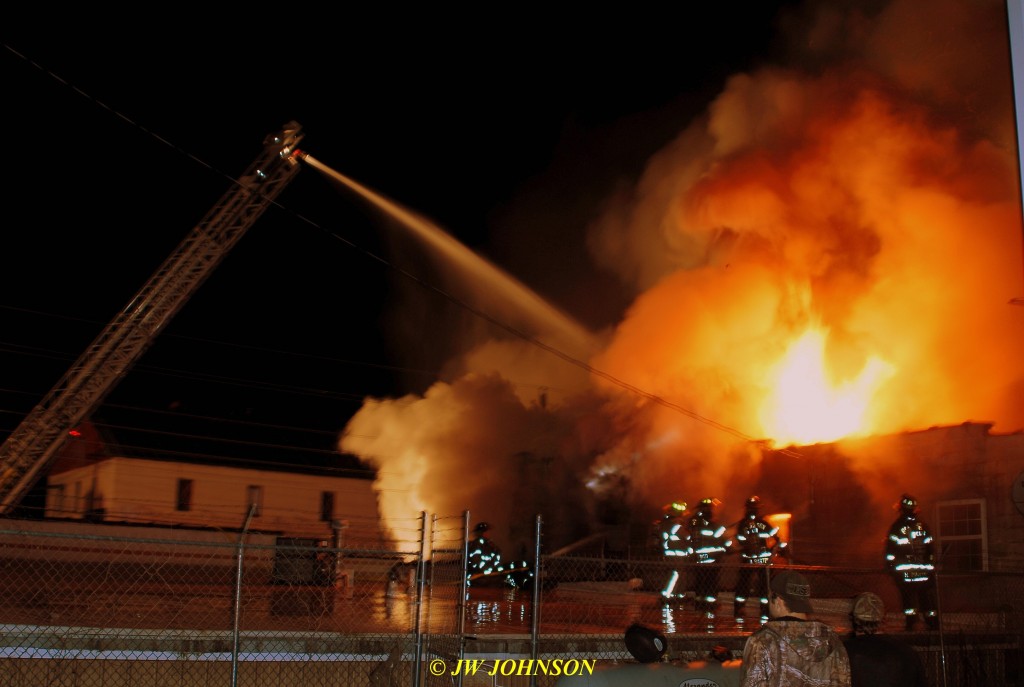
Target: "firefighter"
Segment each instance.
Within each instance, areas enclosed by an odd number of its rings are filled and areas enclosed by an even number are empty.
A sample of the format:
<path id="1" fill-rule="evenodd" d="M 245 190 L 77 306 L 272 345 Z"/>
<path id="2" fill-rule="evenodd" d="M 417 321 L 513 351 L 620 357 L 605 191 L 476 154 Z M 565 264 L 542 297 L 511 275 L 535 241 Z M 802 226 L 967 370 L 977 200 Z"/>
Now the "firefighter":
<path id="1" fill-rule="evenodd" d="M 918 504 L 914 496 L 903 494 L 899 503 L 900 514 L 889 529 L 885 550 L 886 564 L 900 591 L 905 617 L 905 626 L 908 631 L 913 630 L 919 615 L 923 614 L 926 626 L 932 630 L 939 628 L 935 588 L 935 555 L 933 537 L 927 525 L 918 518 Z"/>
<path id="2" fill-rule="evenodd" d="M 759 599 L 761 623 L 767 622 L 769 605 L 768 592 L 768 569 L 775 555 L 781 555 L 786 544 L 779 539 L 779 528 L 768 523 L 760 514 L 760 499 L 755 494 L 746 501 L 744 517 L 736 524 L 735 539 L 740 560 L 734 599 L 734 617 L 738 623 L 744 622 L 744 610 L 748 596 L 753 596 Z"/>
<path id="3" fill-rule="evenodd" d="M 467 575 L 468 581 L 502 571 L 501 555 L 498 547 L 485 533 L 491 528 L 488 522 L 478 522 L 475 527 L 470 539 L 468 546 Z"/>
<path id="4" fill-rule="evenodd" d="M 695 567 L 695 608 L 711 621 L 714 617 L 719 590 L 720 568 L 720 559 L 729 549 L 732 540 L 725 538 L 726 527 L 715 521 L 713 511 L 715 500 L 708 498 L 701 500 L 694 515 L 688 520 L 687 529 L 686 544 Z"/>
<path id="5" fill-rule="evenodd" d="M 659 542 L 663 555 L 669 560 L 676 564 L 683 564 L 690 553 L 686 541 L 686 524 L 687 504 L 682 501 L 675 501 L 663 507 L 663 514 L 660 520 L 656 523 Z M 680 566 L 672 571 L 661 593 L 664 599 L 683 598 L 685 594 L 685 579 L 681 590 L 679 583 L 681 577 Z"/>

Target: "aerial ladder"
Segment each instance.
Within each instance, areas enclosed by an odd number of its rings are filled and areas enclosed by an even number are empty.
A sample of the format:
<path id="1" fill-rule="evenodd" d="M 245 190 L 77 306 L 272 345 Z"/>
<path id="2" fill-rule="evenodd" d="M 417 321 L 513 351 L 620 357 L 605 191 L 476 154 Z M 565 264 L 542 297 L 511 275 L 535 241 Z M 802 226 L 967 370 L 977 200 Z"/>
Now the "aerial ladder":
<path id="1" fill-rule="evenodd" d="M 58 382 L 18 425 L 0 447 L 0 515 L 8 515 L 32 488 L 64 444 L 72 430 L 94 411 L 243 235 L 252 226 L 298 172 L 303 153 L 296 147 L 302 138 L 301 127 L 294 120 L 284 125 L 281 130 L 266 137 L 263 151 L 135 295 L 105 328 Z"/>

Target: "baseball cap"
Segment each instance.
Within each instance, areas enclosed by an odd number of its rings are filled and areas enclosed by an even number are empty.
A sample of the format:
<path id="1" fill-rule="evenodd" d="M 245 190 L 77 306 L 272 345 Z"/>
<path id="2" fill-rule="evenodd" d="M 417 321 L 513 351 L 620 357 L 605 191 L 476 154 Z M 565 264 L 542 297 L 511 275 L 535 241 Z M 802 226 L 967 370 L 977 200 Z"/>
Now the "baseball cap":
<path id="1" fill-rule="evenodd" d="M 770 584 L 770 590 L 786 601 L 788 608 L 792 611 L 800 613 L 812 613 L 810 585 L 807 578 L 798 572 L 791 570 L 783 570 L 772 577 Z"/>
<path id="2" fill-rule="evenodd" d="M 883 620 L 885 611 L 883 601 L 877 594 L 870 592 L 865 592 L 856 596 L 853 603 L 852 612 L 853 618 L 861 622 L 870 623 L 877 623 Z"/>

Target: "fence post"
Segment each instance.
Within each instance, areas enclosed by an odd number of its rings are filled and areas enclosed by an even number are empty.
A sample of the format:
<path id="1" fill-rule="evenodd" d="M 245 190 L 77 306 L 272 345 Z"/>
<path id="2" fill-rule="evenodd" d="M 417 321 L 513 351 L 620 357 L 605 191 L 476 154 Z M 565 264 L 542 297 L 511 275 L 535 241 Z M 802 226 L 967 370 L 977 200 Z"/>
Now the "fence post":
<path id="1" fill-rule="evenodd" d="M 535 531 L 534 576 L 531 606 L 531 657 L 533 666 L 537 665 L 539 638 L 540 593 L 541 585 L 541 549 L 542 517 L 539 513 L 536 517 Z M 536 671 L 531 671 L 530 680 L 530 687 L 536 687 L 537 683 Z"/>
<path id="2" fill-rule="evenodd" d="M 421 511 L 420 517 L 421 527 L 420 525 L 419 554 L 417 569 L 417 580 L 415 617 L 414 621 L 415 647 L 413 671 L 413 686 L 418 687 L 421 683 L 421 667 L 423 643 L 421 628 L 421 616 L 423 609 L 425 574 L 426 528 L 426 511 Z"/>
<path id="3" fill-rule="evenodd" d="M 255 502 L 250 505 L 239 536 L 236 565 L 236 580 L 234 594 L 234 603 L 232 629 L 233 636 L 232 651 L 231 686 L 237 687 L 238 679 L 239 629 L 241 598 L 241 590 L 243 575 L 244 543 L 245 537 L 257 507 Z"/>
<path id="4" fill-rule="evenodd" d="M 459 614 L 459 639 L 460 645 L 464 644 L 463 637 L 466 632 L 466 601 L 469 597 L 469 511 L 467 510 L 462 512 L 462 576 L 459 580 L 459 603 L 456 607 Z M 463 657 L 461 652 L 458 657 Z"/>
<path id="5" fill-rule="evenodd" d="M 936 570 L 933 575 L 934 590 L 933 591 L 935 602 L 936 616 L 938 620 L 940 647 L 940 656 L 942 676 L 942 683 L 943 687 L 947 687 L 948 683 L 946 658 L 945 637 L 945 630 L 941 610 L 941 599 L 939 583 L 940 573 Z"/>
<path id="6" fill-rule="evenodd" d="M 457 627 L 459 642 L 459 661 L 465 657 L 465 646 L 466 642 L 465 629 L 469 588 L 469 581 L 468 563 L 470 512 L 467 508 L 462 515 L 461 552 L 462 564 L 458 603 L 456 607 L 458 616 Z M 463 683 L 463 675 L 460 671 L 458 678 L 458 686 L 461 687 Z"/>

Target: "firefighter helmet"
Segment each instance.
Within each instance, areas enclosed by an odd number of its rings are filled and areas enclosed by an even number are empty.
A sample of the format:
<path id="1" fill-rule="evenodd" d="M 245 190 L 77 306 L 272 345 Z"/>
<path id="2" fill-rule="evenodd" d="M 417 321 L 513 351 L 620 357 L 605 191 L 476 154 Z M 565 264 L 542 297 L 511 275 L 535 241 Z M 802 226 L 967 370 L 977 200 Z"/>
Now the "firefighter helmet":
<path id="1" fill-rule="evenodd" d="M 901 498 L 899 506 L 904 515 L 912 515 L 916 513 L 918 509 L 918 505 L 916 499 L 911 495 L 904 493 Z"/>
<path id="2" fill-rule="evenodd" d="M 663 507 L 663 512 L 666 517 L 674 517 L 683 514 L 687 509 L 687 503 L 683 501 L 674 501 L 667 504 Z"/>
<path id="3" fill-rule="evenodd" d="M 483 535 L 484 532 L 489 531 L 490 527 L 489 523 L 485 522 L 480 522 L 475 525 L 474 532 L 478 535 Z"/>
<path id="4" fill-rule="evenodd" d="M 760 500 L 758 496 L 754 495 L 747 499 L 746 504 L 746 509 L 748 514 L 756 514 L 759 509 Z"/>

